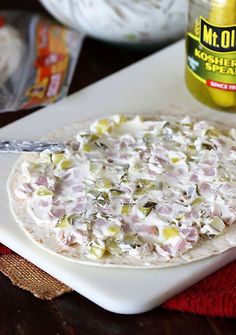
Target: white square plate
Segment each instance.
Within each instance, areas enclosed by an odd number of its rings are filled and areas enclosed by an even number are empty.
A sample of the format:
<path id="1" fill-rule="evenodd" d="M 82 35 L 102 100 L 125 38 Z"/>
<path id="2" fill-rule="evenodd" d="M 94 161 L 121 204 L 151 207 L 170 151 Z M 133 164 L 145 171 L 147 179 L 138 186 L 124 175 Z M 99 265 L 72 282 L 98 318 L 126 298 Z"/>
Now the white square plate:
<path id="1" fill-rule="evenodd" d="M 99 82 L 68 97 L 62 101 L 41 110 L 10 125 L 0 129 L 0 138 L 11 139 L 34 139 L 42 137 L 51 131 L 79 120 L 117 113 L 153 113 L 188 114 L 200 117 L 207 117 L 219 121 L 227 120 L 231 125 L 236 123 L 236 115 L 217 112 L 203 106 L 193 99 L 185 87 L 184 80 L 184 42 L 181 41 Z M 164 269 L 129 269 L 105 268 L 80 265 L 53 255 L 43 250 L 28 239 L 15 221 L 9 210 L 6 188 L 6 182 L 12 166 L 18 156 L 14 154 L 1 154 L 0 159 L 1 163 L 0 176 L 0 241 L 33 263 L 97 304 L 110 311 L 127 314 L 139 313 L 150 310 L 222 266 L 235 259 L 236 247 L 220 255 L 190 264 Z"/>

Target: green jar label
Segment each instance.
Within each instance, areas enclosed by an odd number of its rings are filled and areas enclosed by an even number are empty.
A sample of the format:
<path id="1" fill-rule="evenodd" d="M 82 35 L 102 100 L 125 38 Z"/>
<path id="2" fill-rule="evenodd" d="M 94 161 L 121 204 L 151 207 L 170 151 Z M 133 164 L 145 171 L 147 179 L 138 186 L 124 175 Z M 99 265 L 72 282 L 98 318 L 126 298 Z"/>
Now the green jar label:
<path id="1" fill-rule="evenodd" d="M 200 30 L 197 36 L 189 32 L 187 35 L 187 64 L 189 69 L 197 78 L 208 86 L 229 91 L 236 91 L 236 26 L 219 27 L 211 24 L 204 19 L 200 17 Z"/>

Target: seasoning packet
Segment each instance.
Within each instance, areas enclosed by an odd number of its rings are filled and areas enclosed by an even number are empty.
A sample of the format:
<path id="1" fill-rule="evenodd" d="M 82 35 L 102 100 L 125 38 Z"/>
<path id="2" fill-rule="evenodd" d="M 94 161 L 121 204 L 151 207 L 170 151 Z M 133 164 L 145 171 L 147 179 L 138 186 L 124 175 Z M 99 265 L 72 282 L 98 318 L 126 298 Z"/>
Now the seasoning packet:
<path id="1" fill-rule="evenodd" d="M 57 101 L 66 96 L 68 90 L 83 41 L 84 35 L 69 29 L 57 23 L 39 15 L 26 12 L 16 11 L 0 11 L 0 112 L 13 111 L 32 108 L 46 105 Z"/>

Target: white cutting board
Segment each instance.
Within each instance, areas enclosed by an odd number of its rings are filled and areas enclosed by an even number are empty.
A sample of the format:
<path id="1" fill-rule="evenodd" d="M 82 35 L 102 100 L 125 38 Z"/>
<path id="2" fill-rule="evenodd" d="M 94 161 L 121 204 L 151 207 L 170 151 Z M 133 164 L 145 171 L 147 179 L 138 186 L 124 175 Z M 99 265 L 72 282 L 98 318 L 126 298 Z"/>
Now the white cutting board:
<path id="1" fill-rule="evenodd" d="M 35 139 L 43 136 L 55 129 L 79 120 L 117 113 L 147 113 L 159 111 L 165 113 L 188 114 L 221 120 L 236 125 L 236 115 L 213 111 L 203 106 L 193 99 L 186 89 L 184 82 L 184 42 L 181 41 L 135 64 L 91 86 L 72 95 L 60 102 L 43 109 L 10 125 L 0 129 L 0 138 L 15 139 Z M 139 313 L 150 310 L 224 265 L 236 258 L 236 247 L 220 255 L 190 264 L 164 269 L 127 269 L 92 267 L 79 265 L 48 253 L 29 240 L 19 228 L 9 210 L 6 188 L 6 182 L 12 165 L 18 156 L 14 154 L 0 155 L 0 241 L 47 272 L 97 304 L 108 310 L 119 313 L 130 314 Z"/>

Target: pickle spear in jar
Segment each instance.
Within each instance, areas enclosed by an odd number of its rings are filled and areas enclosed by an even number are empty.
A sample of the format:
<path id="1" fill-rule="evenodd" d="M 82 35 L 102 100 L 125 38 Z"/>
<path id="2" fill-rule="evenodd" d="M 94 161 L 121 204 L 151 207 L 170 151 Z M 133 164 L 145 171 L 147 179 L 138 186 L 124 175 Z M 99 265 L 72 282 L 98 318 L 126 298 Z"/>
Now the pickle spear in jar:
<path id="1" fill-rule="evenodd" d="M 222 1 L 222 2 L 221 6 L 215 4 L 215 1 L 212 1 L 211 10 L 209 14 L 209 21 L 213 24 L 221 26 L 227 26 L 236 24 L 236 1 L 234 0 L 228 0 L 226 1 Z M 227 91 L 221 90 L 216 90 L 215 88 L 209 87 L 208 90 L 210 95 L 212 99 L 216 105 L 224 107 L 228 107 L 235 106 L 236 104 L 236 92 Z"/>

